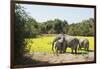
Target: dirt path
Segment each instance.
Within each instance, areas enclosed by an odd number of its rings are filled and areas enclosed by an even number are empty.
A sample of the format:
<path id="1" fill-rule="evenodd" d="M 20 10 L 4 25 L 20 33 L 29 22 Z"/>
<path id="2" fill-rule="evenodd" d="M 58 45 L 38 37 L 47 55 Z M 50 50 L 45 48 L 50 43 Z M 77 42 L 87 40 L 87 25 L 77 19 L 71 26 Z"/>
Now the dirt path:
<path id="1" fill-rule="evenodd" d="M 31 57 L 32 59 L 44 62 L 53 63 L 51 64 L 56 63 L 64 63 L 77 62 L 91 61 L 95 60 L 94 59 L 94 52 L 90 52 L 87 54 L 73 54 L 69 53 L 59 54 L 59 56 L 53 55 L 55 54 L 41 53 L 34 53 Z"/>

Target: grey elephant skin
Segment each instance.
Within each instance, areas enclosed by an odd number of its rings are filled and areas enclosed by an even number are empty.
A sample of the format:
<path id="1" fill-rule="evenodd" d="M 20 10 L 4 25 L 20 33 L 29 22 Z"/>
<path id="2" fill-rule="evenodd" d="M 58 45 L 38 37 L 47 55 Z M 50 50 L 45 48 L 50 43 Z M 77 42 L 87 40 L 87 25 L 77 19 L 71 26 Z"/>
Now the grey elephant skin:
<path id="1" fill-rule="evenodd" d="M 53 49 L 55 46 L 55 51 L 57 54 L 60 53 L 65 53 L 67 48 L 71 48 L 71 53 L 77 53 L 77 49 L 78 47 L 79 41 L 76 37 L 67 35 L 62 38 L 60 37 L 56 37 L 53 42 L 52 47 L 53 52 L 54 50 Z M 59 41 L 62 40 L 61 42 Z"/>
<path id="2" fill-rule="evenodd" d="M 81 39 L 83 38 L 79 39 L 79 48 L 77 49 L 81 50 L 83 47 L 85 51 L 89 51 L 89 40 L 87 39 Z"/>

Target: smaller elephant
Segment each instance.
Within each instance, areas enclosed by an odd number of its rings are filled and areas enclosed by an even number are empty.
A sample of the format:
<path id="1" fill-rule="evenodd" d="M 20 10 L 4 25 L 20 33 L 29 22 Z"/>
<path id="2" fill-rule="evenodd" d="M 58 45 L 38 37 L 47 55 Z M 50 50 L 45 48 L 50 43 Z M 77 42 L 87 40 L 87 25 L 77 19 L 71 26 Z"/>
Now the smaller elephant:
<path id="1" fill-rule="evenodd" d="M 63 43 L 60 43 L 58 40 L 55 44 L 55 50 L 57 54 L 59 53 L 63 53 Z"/>
<path id="2" fill-rule="evenodd" d="M 65 41 L 65 36 L 59 36 L 61 37 L 56 37 L 53 42 L 52 44 L 52 48 L 53 52 L 57 54 L 55 55 L 58 55 L 58 53 L 64 53 L 64 49 L 65 45 L 64 47 L 65 43 L 64 45 Z M 54 49 L 55 47 L 55 52 L 54 51 L 53 47 Z"/>
<path id="3" fill-rule="evenodd" d="M 83 47 L 85 51 L 88 51 L 89 49 L 89 40 L 87 39 L 79 39 L 79 48 L 77 49 L 81 50 Z"/>

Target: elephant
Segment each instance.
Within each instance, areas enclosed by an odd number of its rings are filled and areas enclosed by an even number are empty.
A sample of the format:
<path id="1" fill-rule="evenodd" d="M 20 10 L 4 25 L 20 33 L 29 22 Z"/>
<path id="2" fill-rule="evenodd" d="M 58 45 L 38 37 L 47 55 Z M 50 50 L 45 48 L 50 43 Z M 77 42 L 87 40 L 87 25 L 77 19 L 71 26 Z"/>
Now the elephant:
<path id="1" fill-rule="evenodd" d="M 76 53 L 75 54 L 77 53 L 77 49 L 79 44 L 79 41 L 76 37 L 72 36 L 68 36 L 67 34 L 65 41 L 66 41 L 65 44 L 66 44 L 64 48 L 64 54 L 66 52 L 67 48 L 71 48 L 71 53 Z M 75 51 L 76 52 L 74 52 L 74 51 Z"/>
<path id="2" fill-rule="evenodd" d="M 65 41 L 65 35 L 61 34 L 57 36 L 54 40 L 52 44 L 52 50 L 54 53 L 54 49 L 55 47 L 55 52 L 58 56 L 58 53 L 63 53 L 64 51 L 64 49 L 65 45 L 64 47 L 65 43 L 64 45 Z"/>
<path id="3" fill-rule="evenodd" d="M 66 35 L 68 36 L 63 35 L 63 37 L 59 36 L 61 37 L 56 37 L 54 41 L 53 40 L 52 49 L 54 52 L 53 48 L 55 45 L 55 49 L 57 54 L 60 53 L 65 53 L 67 48 L 69 48 L 67 47 L 71 48 L 72 52 L 70 53 L 74 53 L 74 49 L 76 54 L 77 53 L 77 49 L 79 42 L 80 41 L 76 38 L 72 36 Z"/>
<path id="4" fill-rule="evenodd" d="M 81 50 L 83 47 L 85 51 L 88 51 L 89 49 L 89 40 L 87 39 L 81 39 L 83 38 L 79 39 L 79 48 L 77 49 Z"/>

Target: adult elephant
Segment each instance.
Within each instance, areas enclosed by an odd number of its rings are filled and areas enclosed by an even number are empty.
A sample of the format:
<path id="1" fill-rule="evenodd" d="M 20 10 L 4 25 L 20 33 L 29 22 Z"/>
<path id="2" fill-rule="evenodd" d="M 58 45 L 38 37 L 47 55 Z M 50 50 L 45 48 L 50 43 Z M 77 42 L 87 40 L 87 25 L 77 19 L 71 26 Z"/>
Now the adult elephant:
<path id="1" fill-rule="evenodd" d="M 64 53 L 65 47 L 65 41 L 66 43 L 65 39 L 65 35 L 64 34 L 60 34 L 53 40 L 52 45 L 52 51 L 55 53 L 58 55 L 58 53 Z M 54 52 L 54 48 L 55 48 L 55 52 Z"/>
<path id="2" fill-rule="evenodd" d="M 66 43 L 64 51 L 65 53 L 67 48 L 71 48 L 71 53 L 76 53 L 75 54 L 77 53 L 77 49 L 78 47 L 79 41 L 76 37 L 67 35 L 66 37 L 66 41 L 65 45 Z M 74 52 L 74 51 L 75 51 L 76 52 Z"/>
<path id="3" fill-rule="evenodd" d="M 52 50 L 54 51 L 53 47 L 54 48 L 55 45 L 55 50 L 57 54 L 60 53 L 65 53 L 67 48 L 69 48 L 67 47 L 71 48 L 71 50 L 72 52 L 70 53 L 74 53 L 74 49 L 76 54 L 77 53 L 77 49 L 79 42 L 80 41 L 76 38 L 72 36 L 66 35 L 68 36 L 62 35 L 60 36 L 55 38 L 52 45 Z"/>
<path id="4" fill-rule="evenodd" d="M 85 51 L 88 51 L 89 49 L 89 40 L 87 39 L 81 39 L 83 38 L 79 39 L 79 48 L 77 49 L 81 50 L 83 47 Z"/>

